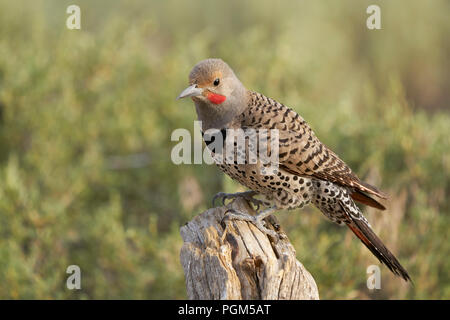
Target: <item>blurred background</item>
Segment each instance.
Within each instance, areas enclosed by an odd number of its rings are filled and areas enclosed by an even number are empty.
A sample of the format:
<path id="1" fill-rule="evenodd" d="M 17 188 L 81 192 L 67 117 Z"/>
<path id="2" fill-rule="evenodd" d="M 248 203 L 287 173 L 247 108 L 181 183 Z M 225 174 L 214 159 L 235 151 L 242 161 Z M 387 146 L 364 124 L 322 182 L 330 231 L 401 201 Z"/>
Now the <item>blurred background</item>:
<path id="1" fill-rule="evenodd" d="M 368 291 L 366 267 L 379 263 L 348 229 L 333 225 L 315 208 L 278 213 L 277 217 L 297 250 L 297 256 L 315 278 L 322 299 L 450 299 L 450 243 L 449 239 L 450 149 L 449 63 L 450 5 L 448 1 L 219 1 L 44 1 L 0 0 L 0 299 L 186 299 L 183 271 L 178 259 L 182 242 L 178 228 L 208 207 L 215 192 L 244 190 L 211 165 L 174 165 L 170 159 L 172 130 L 183 127 L 192 132 L 196 116 L 192 101 L 175 101 L 175 97 L 186 87 L 188 74 L 194 63 L 209 57 L 220 57 L 229 63 L 246 86 L 292 107 L 308 121 L 320 139 L 343 158 L 361 178 L 391 194 L 386 211 L 363 209 L 375 230 L 411 274 L 415 286 L 404 283 L 381 265 L 381 290 Z M 380 5 L 382 30 L 366 29 L 366 8 L 372 4 Z M 66 289 L 66 267 L 73 264 L 81 266 L 81 290 Z M 81 7 L 81 30 L 66 29 L 67 7 L 73 3 Z"/>

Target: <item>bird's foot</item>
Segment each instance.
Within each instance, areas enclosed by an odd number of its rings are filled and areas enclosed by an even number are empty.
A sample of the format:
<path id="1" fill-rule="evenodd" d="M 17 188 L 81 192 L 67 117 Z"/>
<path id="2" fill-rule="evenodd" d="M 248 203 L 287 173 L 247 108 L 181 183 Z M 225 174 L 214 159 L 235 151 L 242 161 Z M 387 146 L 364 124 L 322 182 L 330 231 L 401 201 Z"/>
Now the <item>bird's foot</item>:
<path id="1" fill-rule="evenodd" d="M 272 213 L 278 209 L 275 206 L 270 208 L 266 209 L 259 212 L 255 215 L 250 215 L 250 214 L 233 209 L 229 209 L 226 211 L 222 221 L 223 222 L 227 220 L 237 220 L 246 221 L 250 222 L 256 226 L 262 233 L 270 236 L 276 241 L 284 237 L 284 236 L 274 231 L 269 229 L 265 226 L 266 222 L 263 220 Z"/>
<path id="2" fill-rule="evenodd" d="M 256 207 L 256 211 L 258 211 L 263 203 L 262 201 L 254 198 L 255 195 L 257 195 L 257 192 L 253 191 L 245 191 L 247 192 L 229 193 L 219 192 L 213 197 L 212 204 L 214 207 L 216 199 L 222 199 L 222 204 L 225 205 L 225 201 L 229 199 L 234 199 L 239 197 L 243 198 Z"/>

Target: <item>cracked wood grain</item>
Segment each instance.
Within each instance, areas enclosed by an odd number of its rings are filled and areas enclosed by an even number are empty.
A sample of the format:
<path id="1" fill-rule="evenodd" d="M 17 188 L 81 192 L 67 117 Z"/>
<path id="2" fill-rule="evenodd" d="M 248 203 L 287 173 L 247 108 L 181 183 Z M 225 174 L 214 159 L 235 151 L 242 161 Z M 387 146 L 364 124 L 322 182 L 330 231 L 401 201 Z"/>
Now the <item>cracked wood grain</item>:
<path id="1" fill-rule="evenodd" d="M 252 224 L 244 221 L 228 221 L 222 224 L 222 219 L 226 210 L 230 208 L 254 214 L 253 210 L 244 199 L 239 198 L 226 206 L 209 209 L 196 217 L 179 229 L 184 243 L 180 253 L 180 258 L 184 271 L 188 298 L 196 300 L 201 299 L 243 299 L 247 300 L 262 299 L 283 299 L 294 300 L 319 299 L 317 286 L 312 276 L 296 258 L 295 250 L 282 230 L 278 230 L 285 236 L 275 243 Z M 268 227 L 273 229 L 274 217 L 269 217 L 271 223 L 267 223 Z"/>

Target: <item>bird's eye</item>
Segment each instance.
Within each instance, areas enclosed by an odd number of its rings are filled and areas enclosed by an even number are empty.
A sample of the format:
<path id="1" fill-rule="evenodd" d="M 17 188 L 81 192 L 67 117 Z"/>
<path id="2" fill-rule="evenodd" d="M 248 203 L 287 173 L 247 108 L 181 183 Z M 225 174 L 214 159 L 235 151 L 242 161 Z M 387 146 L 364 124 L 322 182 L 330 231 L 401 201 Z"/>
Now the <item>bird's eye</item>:
<path id="1" fill-rule="evenodd" d="M 220 81 L 218 77 L 217 79 L 215 79 L 213 83 L 215 85 L 213 86 L 218 86 L 220 83 Z"/>

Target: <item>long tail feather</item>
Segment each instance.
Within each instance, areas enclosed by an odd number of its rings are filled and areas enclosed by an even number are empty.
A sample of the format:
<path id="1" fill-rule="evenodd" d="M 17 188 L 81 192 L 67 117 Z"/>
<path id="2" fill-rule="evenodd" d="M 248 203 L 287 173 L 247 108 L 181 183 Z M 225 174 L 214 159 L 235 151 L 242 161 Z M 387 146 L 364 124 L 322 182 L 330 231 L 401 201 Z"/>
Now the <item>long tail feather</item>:
<path id="1" fill-rule="evenodd" d="M 360 191 L 357 190 L 351 193 L 351 195 L 352 199 L 359 202 L 372 207 L 376 208 L 380 210 L 385 210 L 386 208 L 380 203 L 374 199 Z"/>
<path id="2" fill-rule="evenodd" d="M 396 275 L 402 277 L 406 281 L 412 281 L 408 273 L 404 267 L 400 263 L 394 255 L 389 251 L 376 234 L 372 231 L 370 227 L 366 221 L 360 219 L 356 219 L 349 215 L 351 217 L 351 221 L 347 223 L 347 225 L 372 253 Z"/>
<path id="3" fill-rule="evenodd" d="M 363 181 L 358 181 L 359 189 L 360 187 L 361 191 L 367 192 L 377 196 L 383 199 L 388 199 L 388 195 L 381 191 L 379 189 L 372 185 Z"/>

